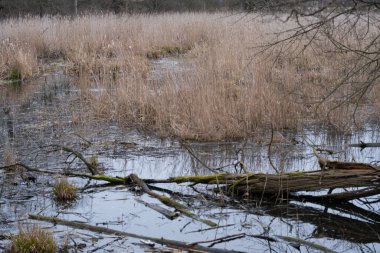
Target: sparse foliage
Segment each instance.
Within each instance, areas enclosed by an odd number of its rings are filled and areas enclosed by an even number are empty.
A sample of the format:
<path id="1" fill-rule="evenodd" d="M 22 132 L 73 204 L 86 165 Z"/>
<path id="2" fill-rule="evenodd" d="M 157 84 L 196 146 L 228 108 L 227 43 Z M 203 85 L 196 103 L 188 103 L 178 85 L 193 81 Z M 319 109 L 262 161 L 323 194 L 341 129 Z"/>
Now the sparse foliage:
<path id="1" fill-rule="evenodd" d="M 277 39 L 273 40 L 265 45 L 267 50 L 280 50 L 279 55 L 288 54 L 290 50 L 294 50 L 296 54 L 302 54 L 307 48 L 311 48 L 315 55 L 322 54 L 329 54 L 333 57 L 339 57 L 343 55 L 349 56 L 350 60 L 345 62 L 338 74 L 338 78 L 334 84 L 330 86 L 322 96 L 313 98 L 315 103 L 327 103 L 330 109 L 329 115 L 342 106 L 351 106 L 351 113 L 356 124 L 356 115 L 360 110 L 361 105 L 367 104 L 370 99 L 368 94 L 372 92 L 379 83 L 380 73 L 380 35 L 379 18 L 380 4 L 376 1 L 350 0 L 346 1 L 338 0 L 327 0 L 313 1 L 309 0 L 281 1 L 273 0 L 269 1 L 251 0 L 251 11 L 257 11 L 265 15 L 276 15 L 281 21 L 293 23 L 293 27 L 279 31 L 277 35 Z"/>

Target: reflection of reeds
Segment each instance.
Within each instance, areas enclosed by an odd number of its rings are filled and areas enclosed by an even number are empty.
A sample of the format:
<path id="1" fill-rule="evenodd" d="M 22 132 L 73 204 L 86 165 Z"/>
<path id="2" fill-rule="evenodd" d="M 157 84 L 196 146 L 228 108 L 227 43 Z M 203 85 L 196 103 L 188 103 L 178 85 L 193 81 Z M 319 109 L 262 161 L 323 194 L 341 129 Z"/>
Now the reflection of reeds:
<path id="1" fill-rule="evenodd" d="M 346 86 L 338 91 L 322 104 L 318 103 L 322 97 L 328 95 L 343 73 L 352 62 L 353 55 L 332 53 L 333 46 L 325 40 L 318 41 L 320 47 L 308 47 L 301 53 L 294 53 L 298 44 L 291 45 L 285 53 L 280 54 L 277 47 L 258 56 L 253 57 L 257 49 L 250 47 L 274 39 L 269 33 L 292 27 L 291 23 L 284 25 L 277 22 L 260 22 L 246 18 L 235 23 L 237 16 L 225 17 L 221 14 L 163 14 L 151 16 L 145 15 L 121 16 L 108 15 L 98 16 L 82 16 L 74 19 L 64 18 L 31 18 L 6 21 L 0 24 L 2 32 L 0 49 L 4 57 L 0 57 L 0 77 L 5 78 L 17 61 L 19 71 L 26 77 L 37 72 L 37 57 L 64 57 L 72 73 L 79 76 L 79 85 L 82 91 L 79 105 L 85 106 L 84 112 L 92 117 L 118 121 L 124 125 L 136 125 L 156 132 L 162 135 L 172 135 L 194 139 L 229 139 L 242 138 L 270 125 L 277 129 L 298 129 L 310 122 L 333 125 L 342 131 L 351 128 L 351 113 L 356 103 L 344 103 L 339 107 L 332 110 L 338 101 L 355 89 L 355 86 Z M 147 80 L 150 69 L 149 57 L 160 57 L 182 54 L 188 64 L 188 70 L 163 73 L 158 86 L 152 86 Z M 378 92 L 375 88 L 367 97 L 378 107 Z M 367 112 L 358 110 L 357 123 L 363 123 L 367 118 Z M 84 119 L 76 103 L 75 119 Z M 94 85 L 101 91 L 94 93 L 88 92 L 89 85 Z M 23 61 L 14 58 L 20 50 L 24 53 Z"/>
<path id="2" fill-rule="evenodd" d="M 15 164 L 17 161 L 17 157 L 13 148 L 8 144 L 6 144 L 3 153 L 3 158 L 4 164 L 5 166 L 9 166 Z"/>

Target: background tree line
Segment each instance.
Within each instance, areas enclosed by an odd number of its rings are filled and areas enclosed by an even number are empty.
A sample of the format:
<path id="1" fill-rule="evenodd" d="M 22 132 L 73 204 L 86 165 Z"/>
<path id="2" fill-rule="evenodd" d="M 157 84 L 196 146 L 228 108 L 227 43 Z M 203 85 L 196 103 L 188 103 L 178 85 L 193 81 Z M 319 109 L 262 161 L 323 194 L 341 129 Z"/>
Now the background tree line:
<path id="1" fill-rule="evenodd" d="M 348 4 L 354 4 L 357 2 L 362 2 L 362 0 L 0 0 L 0 18 L 29 15 L 70 15 L 88 13 L 104 13 L 108 12 L 119 13 L 143 13 L 166 12 L 199 11 L 241 10 L 246 11 L 264 10 L 275 11 L 286 11 L 296 8 L 321 8 L 335 4 L 341 5 Z"/>
<path id="2" fill-rule="evenodd" d="M 30 15 L 69 15 L 85 13 L 93 13 L 106 12 L 121 13 L 125 12 L 134 13 L 146 13 L 172 11 L 206 11 L 229 10 L 233 10 L 246 8 L 251 0 L 0 0 L 0 17 L 5 18 L 3 17 Z"/>

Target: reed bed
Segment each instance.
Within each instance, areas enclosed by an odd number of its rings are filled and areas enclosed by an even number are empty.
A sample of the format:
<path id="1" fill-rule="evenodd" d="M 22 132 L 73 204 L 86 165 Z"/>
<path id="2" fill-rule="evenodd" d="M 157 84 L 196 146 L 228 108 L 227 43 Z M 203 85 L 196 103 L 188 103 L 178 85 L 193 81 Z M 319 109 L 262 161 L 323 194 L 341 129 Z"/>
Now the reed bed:
<path id="1" fill-rule="evenodd" d="M 0 23 L 0 78 L 5 79 L 13 72 L 17 72 L 24 79 L 39 75 L 43 64 L 58 58 L 64 58 L 70 74 L 78 77 L 78 85 L 81 89 L 81 95 L 75 102 L 75 106 L 71 106 L 74 118 L 116 121 L 124 126 L 138 127 L 162 136 L 175 136 L 186 139 L 200 139 L 217 140 L 246 138 L 267 128 L 299 130 L 311 124 L 333 127 L 337 130 L 351 132 L 354 126 L 352 116 L 357 104 L 355 100 L 339 104 L 355 87 L 347 85 L 330 96 L 321 104 L 322 99 L 331 93 L 342 75 L 354 61 L 354 55 L 334 52 L 334 46 L 326 40 L 320 39 L 317 46 L 298 50 L 303 41 L 290 45 L 286 49 L 276 46 L 257 55 L 263 49 L 259 46 L 276 39 L 274 33 L 294 27 L 292 21 L 284 24 L 272 19 L 263 20 L 253 14 L 243 17 L 226 13 L 183 13 L 179 14 L 140 15 L 87 15 L 74 18 L 54 17 L 9 19 Z M 379 104 L 378 91 L 375 85 L 371 92 L 367 94 L 356 111 L 355 127 L 362 127 L 370 118 L 375 116 Z M 174 69 L 162 72 L 158 80 L 149 80 L 153 66 L 152 59 L 161 57 L 180 57 L 187 65 L 183 70 Z M 96 87 L 99 92 L 94 93 L 88 89 Z"/>

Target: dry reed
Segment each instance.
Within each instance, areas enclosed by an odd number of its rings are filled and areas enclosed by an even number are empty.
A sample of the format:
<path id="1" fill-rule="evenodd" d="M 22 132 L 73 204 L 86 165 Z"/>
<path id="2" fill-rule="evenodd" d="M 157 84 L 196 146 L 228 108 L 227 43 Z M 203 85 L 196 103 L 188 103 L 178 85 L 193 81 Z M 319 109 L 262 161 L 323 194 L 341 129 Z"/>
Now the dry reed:
<path id="1" fill-rule="evenodd" d="M 164 136 L 171 135 L 189 139 L 237 139 L 253 135 L 258 130 L 272 126 L 276 129 L 300 129 L 311 123 L 332 126 L 339 130 L 350 131 L 352 126 L 352 112 L 356 105 L 353 101 L 335 108 L 336 103 L 354 87 L 346 86 L 323 103 L 317 103 L 329 94 L 354 57 L 349 54 L 332 54 L 333 45 L 325 40 L 320 40 L 318 48 L 310 47 L 300 53 L 296 45 L 290 46 L 285 53 L 279 53 L 280 48 L 274 48 L 258 56 L 254 55 L 259 49 L 252 47 L 275 39 L 272 33 L 292 27 L 292 23 L 282 24 L 274 20 L 266 21 L 247 17 L 241 21 L 238 15 L 229 17 L 225 14 L 186 14 L 132 15 L 118 16 L 112 15 L 82 16 L 74 19 L 57 17 L 10 19 L 1 23 L 0 42 L 0 77 L 5 78 L 11 69 L 17 69 L 24 78 L 38 73 L 39 59 L 61 57 L 65 59 L 71 72 L 78 76 L 78 83 L 82 91 L 73 111 L 74 119 L 83 118 L 77 111 L 82 111 L 93 118 L 117 121 L 122 125 L 140 127 Z M 160 80 L 153 82 L 148 81 L 152 65 L 150 58 L 165 56 L 171 52 L 178 52 L 186 63 L 186 68 L 182 72 L 175 69 L 161 73 Z M 365 110 L 360 110 L 356 123 L 363 125 L 371 115 Z M 379 106 L 378 97 L 369 95 L 368 100 L 372 99 L 372 105 Z M 89 87 L 98 88 L 99 92 L 89 92 Z"/>

